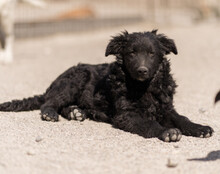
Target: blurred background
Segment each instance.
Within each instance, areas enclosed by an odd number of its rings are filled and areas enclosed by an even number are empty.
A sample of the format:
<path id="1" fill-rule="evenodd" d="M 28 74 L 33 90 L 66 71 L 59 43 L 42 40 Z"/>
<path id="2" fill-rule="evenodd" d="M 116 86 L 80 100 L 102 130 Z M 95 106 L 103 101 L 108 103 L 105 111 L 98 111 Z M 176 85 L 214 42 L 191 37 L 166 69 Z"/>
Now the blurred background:
<path id="1" fill-rule="evenodd" d="M 60 122 L 54 124 L 40 121 L 39 111 L 30 112 L 10 113 L 0 112 L 0 173 L 14 173 L 19 174 L 30 173 L 37 174 L 41 173 L 90 174 L 103 173 L 107 174 L 118 173 L 129 174 L 152 173 L 170 173 L 171 170 L 179 174 L 192 173 L 206 174 L 211 173 L 219 173 L 220 169 L 219 161 L 220 155 L 219 151 L 220 133 L 220 101 L 214 107 L 214 99 L 220 87 L 220 0 L 43 0 L 47 3 L 43 8 L 32 6 L 25 3 L 21 3 L 17 0 L 15 8 L 15 23 L 14 27 L 15 39 L 13 50 L 15 59 L 9 64 L 0 63 L 0 103 L 14 99 L 18 99 L 44 93 L 53 80 L 70 67 L 79 63 L 87 63 L 94 64 L 114 61 L 114 56 L 105 57 L 105 49 L 111 37 L 124 30 L 131 32 L 151 31 L 153 29 L 159 29 L 158 33 L 163 33 L 175 41 L 178 51 L 178 56 L 171 54 L 167 56 L 171 63 L 172 74 L 178 85 L 174 101 L 175 108 L 181 115 L 185 115 L 191 120 L 198 123 L 211 126 L 216 131 L 212 139 L 198 139 L 183 136 L 175 148 L 173 143 L 163 143 L 156 139 L 146 139 L 115 129 L 104 123 L 99 123 L 87 120 L 83 122 L 68 122 L 61 118 Z M 215 154 L 206 161 L 188 161 L 187 159 L 206 157 L 211 152 Z M 172 169 L 166 167 L 167 158 L 179 165 Z M 43 142 L 37 143 L 33 140 L 38 135 L 43 138 Z"/>
<path id="2" fill-rule="evenodd" d="M 31 6 L 24 3 L 18 3 L 16 7 L 15 17 L 15 34 L 16 38 L 34 37 L 67 32 L 76 32 L 100 30 L 117 26 L 123 26 L 143 22 L 150 24 L 165 25 L 184 25 L 197 24 L 203 22 L 213 22 L 220 21 L 220 0 L 44 0 L 47 5 L 43 8 L 34 8 Z"/>

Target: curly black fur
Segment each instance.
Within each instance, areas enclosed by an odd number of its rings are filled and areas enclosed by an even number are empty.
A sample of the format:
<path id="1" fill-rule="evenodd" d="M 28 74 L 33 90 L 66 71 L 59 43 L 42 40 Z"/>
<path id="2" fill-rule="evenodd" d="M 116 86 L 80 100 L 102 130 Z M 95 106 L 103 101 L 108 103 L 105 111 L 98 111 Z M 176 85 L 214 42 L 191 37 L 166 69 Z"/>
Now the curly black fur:
<path id="1" fill-rule="evenodd" d="M 85 113 L 87 117 L 94 120 L 107 122 L 123 130 L 138 134 L 146 138 L 157 137 L 165 141 L 180 141 L 181 134 L 202 137 L 207 137 L 211 136 L 213 131 L 211 127 L 193 123 L 185 117 L 178 114 L 175 110 L 173 104 L 173 96 L 175 92 L 176 84 L 170 73 L 170 63 L 164 56 L 172 52 L 177 55 L 177 50 L 174 41 L 162 34 L 157 34 L 157 29 L 151 32 L 135 33 L 130 34 L 126 31 L 119 35 L 112 38 L 107 47 L 105 55 L 116 55 L 116 62 L 109 64 L 100 64 L 96 65 L 80 64 L 69 69 L 58 77 L 50 86 L 43 95 L 19 101 L 18 100 L 1 104 L 0 111 L 24 111 L 37 109 L 41 109 L 42 119 L 50 121 L 57 121 L 59 114 L 67 118 L 69 113 L 71 105 L 76 105 Z"/>

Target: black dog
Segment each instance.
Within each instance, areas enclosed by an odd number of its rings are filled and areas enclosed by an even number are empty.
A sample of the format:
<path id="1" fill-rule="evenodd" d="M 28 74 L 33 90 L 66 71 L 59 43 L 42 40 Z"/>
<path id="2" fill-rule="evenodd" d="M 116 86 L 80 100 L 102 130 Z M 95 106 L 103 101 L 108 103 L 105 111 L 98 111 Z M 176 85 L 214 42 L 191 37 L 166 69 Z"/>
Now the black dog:
<path id="1" fill-rule="evenodd" d="M 175 92 L 176 85 L 170 73 L 170 63 L 164 56 L 170 53 L 178 54 L 174 41 L 161 34 L 157 34 L 154 29 L 152 32 L 134 33 L 130 34 L 126 31 L 112 39 L 107 47 L 105 55 L 115 55 L 117 61 L 110 64 L 100 64 L 96 65 L 80 64 L 71 68 L 58 77 L 47 90 L 45 94 L 26 99 L 4 103 L 0 105 L 0 111 L 26 111 L 30 110 L 41 109 L 42 120 L 51 121 L 58 121 L 58 114 L 68 119 L 73 119 L 81 115 L 79 112 L 83 113 L 89 118 L 99 121 L 109 122 L 116 127 L 129 132 L 135 133 L 147 138 L 156 137 L 166 142 L 179 141 L 182 134 L 190 136 L 202 137 L 206 138 L 211 136 L 214 130 L 210 127 L 193 123 L 187 118 L 178 114 L 175 110 L 173 104 L 173 96 Z"/>

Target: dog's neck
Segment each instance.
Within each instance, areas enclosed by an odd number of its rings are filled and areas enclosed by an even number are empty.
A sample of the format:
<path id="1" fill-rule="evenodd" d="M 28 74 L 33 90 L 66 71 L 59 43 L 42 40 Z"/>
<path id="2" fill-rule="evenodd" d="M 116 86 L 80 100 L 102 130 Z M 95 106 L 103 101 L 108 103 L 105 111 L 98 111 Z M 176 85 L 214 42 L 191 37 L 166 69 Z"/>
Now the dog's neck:
<path id="1" fill-rule="evenodd" d="M 160 92 L 162 89 L 162 85 L 163 83 L 161 82 L 165 80 L 163 79 L 168 79 L 169 76 L 171 81 L 172 79 L 172 77 L 170 73 L 171 69 L 170 68 L 170 64 L 169 60 L 166 59 L 168 58 L 164 58 L 161 63 L 159 67 L 151 81 L 150 86 L 149 84 L 148 91 L 149 91 L 153 93 L 160 93 Z M 176 86 L 174 82 L 174 84 L 174 89 Z"/>

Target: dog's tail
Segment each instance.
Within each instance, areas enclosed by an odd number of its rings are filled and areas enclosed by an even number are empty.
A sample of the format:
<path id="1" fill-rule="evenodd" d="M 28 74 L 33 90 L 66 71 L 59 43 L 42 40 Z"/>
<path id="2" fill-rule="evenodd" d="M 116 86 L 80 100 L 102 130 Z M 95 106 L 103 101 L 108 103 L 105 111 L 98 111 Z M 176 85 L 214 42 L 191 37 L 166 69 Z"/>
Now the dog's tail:
<path id="1" fill-rule="evenodd" d="M 16 112 L 23 111 L 27 111 L 40 109 L 40 106 L 45 103 L 44 95 L 37 95 L 39 96 L 29 97 L 31 98 L 26 98 L 22 100 L 12 100 L 11 102 L 7 102 L 0 104 L 0 111 L 12 111 Z"/>
<path id="2" fill-rule="evenodd" d="M 217 103 L 220 99 L 220 91 L 219 91 L 216 96 L 215 99 L 215 103 Z"/>

